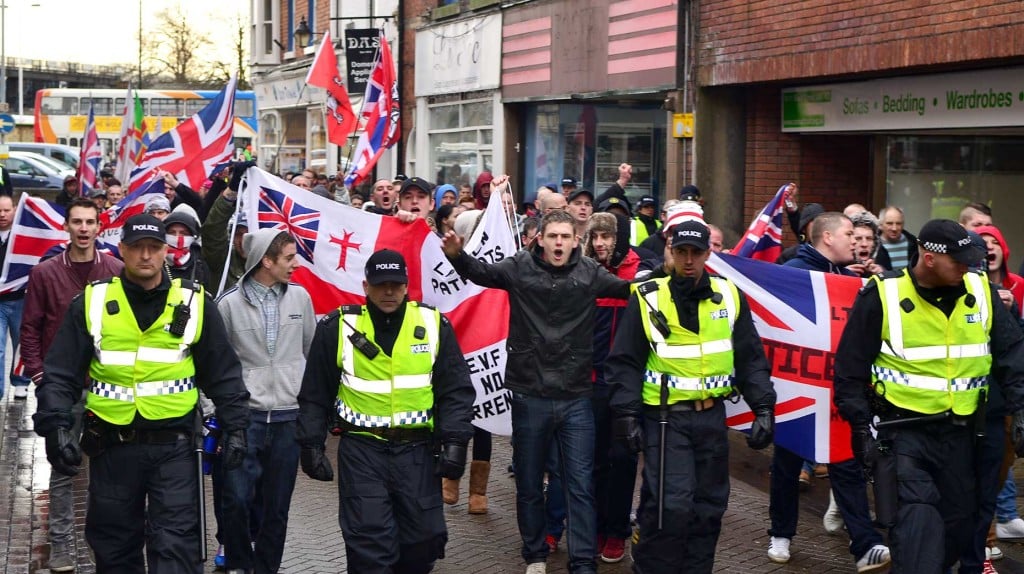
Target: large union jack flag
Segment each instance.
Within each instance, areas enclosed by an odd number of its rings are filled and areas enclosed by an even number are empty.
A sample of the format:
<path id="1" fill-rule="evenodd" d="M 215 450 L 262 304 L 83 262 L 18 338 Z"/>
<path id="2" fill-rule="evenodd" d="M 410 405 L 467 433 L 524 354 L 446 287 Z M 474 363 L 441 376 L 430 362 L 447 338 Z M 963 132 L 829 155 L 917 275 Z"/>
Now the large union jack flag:
<path id="1" fill-rule="evenodd" d="M 158 168 L 174 174 L 178 181 L 193 189 L 198 189 L 216 165 L 228 160 L 233 154 L 233 135 L 236 80 L 233 76 L 226 86 L 208 105 L 184 122 L 155 139 L 150 145 L 131 174 L 129 190 L 136 191 L 149 181 Z"/>
<path id="2" fill-rule="evenodd" d="M 846 322 L 847 314 L 863 282 L 861 278 L 796 269 L 730 255 L 715 254 L 707 265 L 714 272 L 731 280 L 746 294 L 757 330 L 764 344 L 778 398 L 776 409 L 776 443 L 810 460 L 821 462 L 838 462 L 852 458 L 849 425 L 838 416 L 832 401 L 834 354 Z M 728 424 L 735 429 L 748 430 L 753 417 L 743 402 L 728 408 Z"/>
<path id="3" fill-rule="evenodd" d="M 262 185 L 259 189 L 258 218 L 259 228 L 271 228 L 287 231 L 296 241 L 297 253 L 308 262 L 312 263 L 317 240 L 320 218 L 320 212 L 295 201 L 290 194 L 283 193 Z"/>
<path id="4" fill-rule="evenodd" d="M 735 255 L 771 262 L 776 261 L 781 254 L 782 248 L 782 231 L 785 195 L 790 184 L 784 184 L 752 222 L 731 253 Z"/>
<path id="5" fill-rule="evenodd" d="M 98 138 L 92 105 L 91 104 L 81 147 L 79 166 L 79 188 L 82 195 L 88 196 L 91 191 L 97 187 L 98 174 L 102 157 L 102 152 Z"/>
<path id="6" fill-rule="evenodd" d="M 69 235 L 63 228 L 65 217 L 61 208 L 40 198 L 23 194 L 16 209 L 8 243 L 6 247 L 6 255 L 0 277 L 0 294 L 23 290 L 27 284 L 29 272 L 51 248 L 66 243 Z"/>
<path id="7" fill-rule="evenodd" d="M 350 188 L 366 178 L 385 150 L 393 146 L 401 137 L 399 95 L 390 48 L 382 30 L 379 32 L 379 48 L 376 62 L 368 81 L 360 116 L 365 121 L 364 130 L 358 140 L 351 169 L 345 179 L 345 185 Z"/>

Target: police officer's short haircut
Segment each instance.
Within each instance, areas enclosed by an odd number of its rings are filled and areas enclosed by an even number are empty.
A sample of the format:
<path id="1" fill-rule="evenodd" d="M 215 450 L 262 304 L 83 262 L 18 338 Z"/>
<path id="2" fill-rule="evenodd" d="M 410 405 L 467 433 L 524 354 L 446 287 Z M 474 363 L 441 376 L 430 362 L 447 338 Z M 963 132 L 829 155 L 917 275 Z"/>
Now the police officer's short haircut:
<path id="1" fill-rule="evenodd" d="M 541 219 L 539 234 L 543 235 L 548 225 L 554 223 L 567 223 L 574 226 L 575 221 L 572 215 L 570 215 L 567 211 L 561 210 L 556 210 L 548 213 Z"/>
<path id="2" fill-rule="evenodd" d="M 842 226 L 844 221 L 851 221 L 848 217 L 839 212 L 826 212 L 814 218 L 814 223 L 811 227 L 811 233 L 810 242 L 813 247 L 819 245 L 826 232 L 834 233 Z"/>
<path id="3" fill-rule="evenodd" d="M 77 207 L 95 210 L 97 219 L 99 218 L 101 211 L 94 201 L 88 198 L 78 196 L 72 199 L 66 207 L 66 214 L 70 217 L 71 209 Z"/>
<path id="4" fill-rule="evenodd" d="M 266 251 L 263 257 L 269 257 L 273 262 L 277 260 L 285 246 L 296 242 L 293 236 L 285 231 L 281 231 L 271 242 Z"/>

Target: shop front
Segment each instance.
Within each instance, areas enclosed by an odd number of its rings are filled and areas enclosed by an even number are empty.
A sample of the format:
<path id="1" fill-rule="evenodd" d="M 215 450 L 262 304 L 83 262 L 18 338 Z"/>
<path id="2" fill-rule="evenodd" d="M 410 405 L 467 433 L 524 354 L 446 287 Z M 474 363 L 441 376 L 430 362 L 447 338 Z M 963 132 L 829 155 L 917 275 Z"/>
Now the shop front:
<path id="1" fill-rule="evenodd" d="M 504 123 L 499 88 L 501 48 L 495 40 L 501 33 L 501 12 L 494 12 L 483 16 L 433 26 L 419 30 L 416 35 L 416 63 L 415 78 L 416 118 L 411 153 L 406 154 L 407 172 L 440 184 L 473 185 L 481 172 L 501 173 L 504 169 L 503 148 L 495 143 L 503 140 Z"/>
<path id="2" fill-rule="evenodd" d="M 876 205 L 896 205 L 904 209 L 907 229 L 915 231 L 930 218 L 957 219 L 962 208 L 973 201 L 991 207 L 995 222 L 1018 253 L 1024 249 L 1024 227 L 1016 226 L 1012 216 L 1024 209 L 1024 132 L 1024 68 L 1003 68 L 988 70 L 901 77 L 857 82 L 782 89 L 782 131 L 801 134 L 823 133 L 871 135 L 875 150 L 874 184 Z"/>
<path id="3" fill-rule="evenodd" d="M 296 172 L 311 166 L 310 150 L 324 149 L 323 117 L 320 103 L 324 97 L 323 90 L 304 83 L 307 65 L 298 69 L 271 73 L 262 78 L 254 78 L 253 85 L 260 114 L 259 156 L 262 167 L 275 173 Z"/>

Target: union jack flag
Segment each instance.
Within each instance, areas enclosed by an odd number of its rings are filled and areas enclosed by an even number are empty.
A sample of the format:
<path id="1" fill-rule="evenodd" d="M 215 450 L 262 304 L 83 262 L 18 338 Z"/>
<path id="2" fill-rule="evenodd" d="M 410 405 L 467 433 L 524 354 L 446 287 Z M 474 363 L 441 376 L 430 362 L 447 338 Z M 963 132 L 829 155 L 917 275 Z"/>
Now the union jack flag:
<path id="1" fill-rule="evenodd" d="M 114 175 L 121 181 L 130 181 L 132 171 L 144 155 L 150 143 L 150 138 L 145 121 L 143 106 L 137 94 L 129 84 L 122 120 L 117 157 L 117 167 Z"/>
<path id="2" fill-rule="evenodd" d="M 102 157 L 102 153 L 96 129 L 93 106 L 91 104 L 80 151 L 79 172 L 80 193 L 86 196 L 97 187 L 98 174 Z"/>
<path id="3" fill-rule="evenodd" d="M 149 181 L 156 170 L 161 169 L 174 174 L 178 181 L 193 189 L 198 189 L 215 166 L 230 159 L 233 153 L 233 135 L 236 80 L 233 76 L 224 89 L 208 105 L 184 122 L 155 139 L 150 145 L 131 174 L 129 190 L 136 191 Z"/>
<path id="4" fill-rule="evenodd" d="M 746 295 L 757 330 L 764 344 L 777 394 L 775 442 L 807 459 L 822 462 L 838 462 L 852 458 L 849 426 L 836 412 L 832 399 L 834 354 L 846 322 L 847 314 L 863 282 L 860 278 L 791 268 L 731 255 L 713 254 L 707 266 L 717 274 L 733 281 Z M 739 430 L 748 430 L 754 417 L 744 402 L 728 406 L 728 425 Z"/>
<path id="5" fill-rule="evenodd" d="M 785 195 L 790 184 L 784 184 L 752 222 L 731 253 L 735 255 L 771 262 L 776 261 L 782 252 L 782 231 Z"/>
<path id="6" fill-rule="evenodd" d="M 382 30 L 379 32 L 379 48 L 376 62 L 368 81 L 360 116 L 365 122 L 364 129 L 358 140 L 351 169 L 345 179 L 345 185 L 350 188 L 367 177 L 385 150 L 393 146 L 401 136 L 398 86 L 396 80 L 390 48 Z"/>
<path id="7" fill-rule="evenodd" d="M 64 229 L 65 216 L 61 207 L 39 198 L 23 194 L 16 209 L 0 277 L 0 295 L 24 289 L 28 280 L 29 272 L 51 248 L 62 245 L 68 241 L 69 235 Z"/>
<path id="8" fill-rule="evenodd" d="M 320 219 L 320 211 L 305 206 L 295 201 L 290 195 L 261 185 L 259 193 L 258 214 L 259 228 L 271 228 L 287 231 L 296 241 L 297 253 L 309 263 L 313 264 L 313 257 L 316 245 Z"/>

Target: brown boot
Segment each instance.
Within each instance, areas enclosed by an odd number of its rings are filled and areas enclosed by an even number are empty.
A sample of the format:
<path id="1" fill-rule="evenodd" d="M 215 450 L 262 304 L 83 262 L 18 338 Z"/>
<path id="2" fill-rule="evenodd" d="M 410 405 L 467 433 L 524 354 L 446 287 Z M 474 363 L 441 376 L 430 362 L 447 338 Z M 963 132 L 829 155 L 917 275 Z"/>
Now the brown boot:
<path id="1" fill-rule="evenodd" d="M 442 478 L 442 490 L 443 502 L 446 504 L 452 505 L 457 503 L 459 498 L 460 479 L 454 479 Z"/>
<path id="2" fill-rule="evenodd" d="M 489 475 L 491 465 L 489 461 L 475 461 L 471 461 L 468 512 L 470 514 L 486 514 L 488 511 L 488 503 L 486 494 Z"/>

